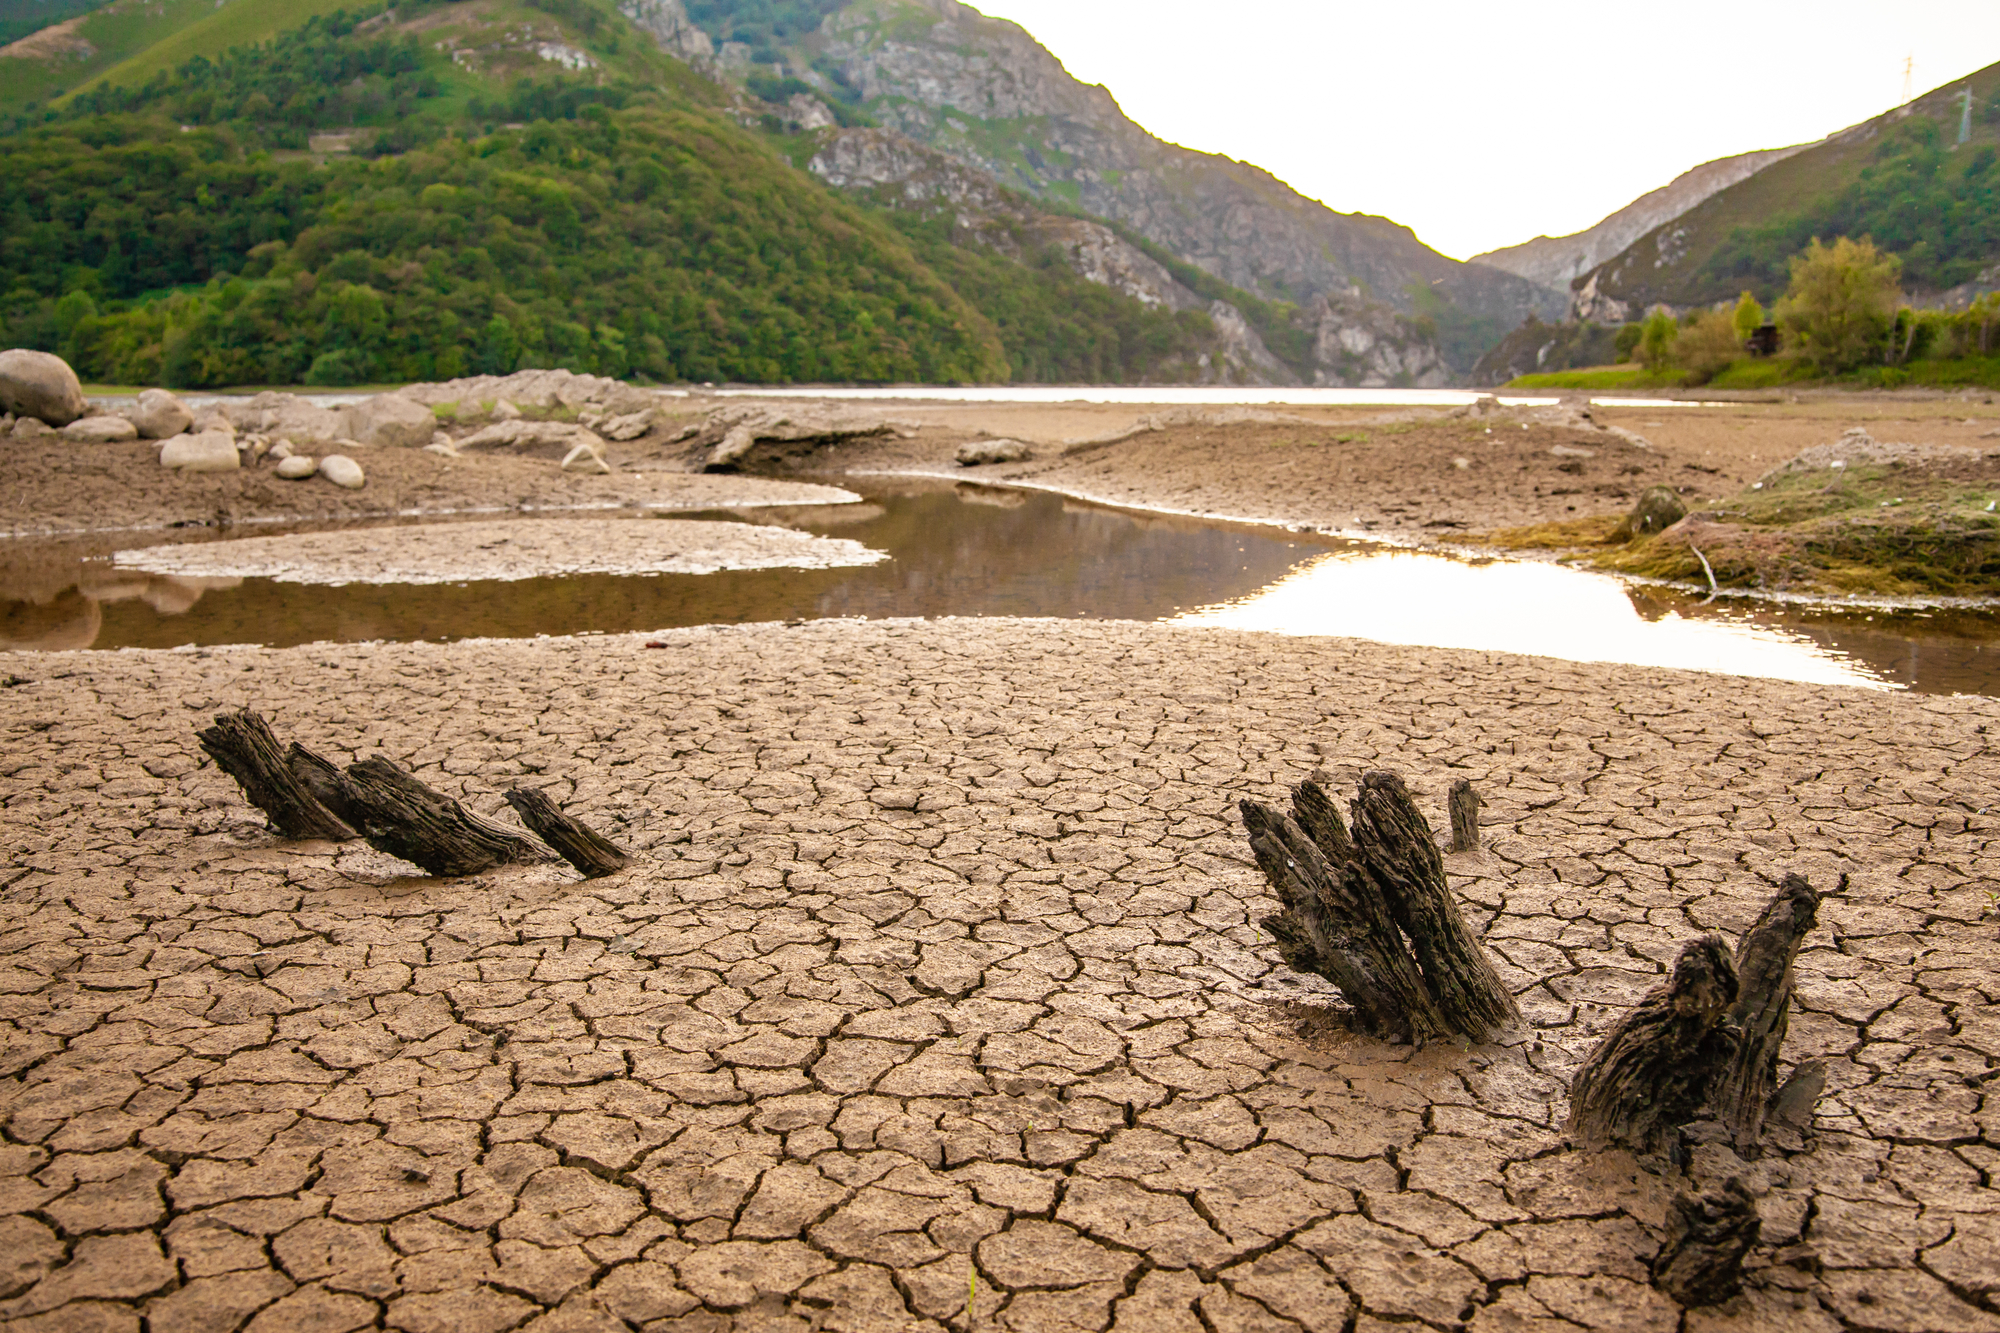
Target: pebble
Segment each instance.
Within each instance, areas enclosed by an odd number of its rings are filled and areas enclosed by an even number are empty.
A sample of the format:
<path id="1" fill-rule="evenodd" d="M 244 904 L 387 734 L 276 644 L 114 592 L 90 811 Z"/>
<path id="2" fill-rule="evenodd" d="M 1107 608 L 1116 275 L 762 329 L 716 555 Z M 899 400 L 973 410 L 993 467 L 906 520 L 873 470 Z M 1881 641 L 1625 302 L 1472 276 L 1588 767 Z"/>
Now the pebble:
<path id="1" fill-rule="evenodd" d="M 319 465 L 313 457 L 306 455 L 295 455 L 288 452 L 280 460 L 275 470 L 277 476 L 283 479 L 300 480 L 312 477 L 319 469 Z"/>

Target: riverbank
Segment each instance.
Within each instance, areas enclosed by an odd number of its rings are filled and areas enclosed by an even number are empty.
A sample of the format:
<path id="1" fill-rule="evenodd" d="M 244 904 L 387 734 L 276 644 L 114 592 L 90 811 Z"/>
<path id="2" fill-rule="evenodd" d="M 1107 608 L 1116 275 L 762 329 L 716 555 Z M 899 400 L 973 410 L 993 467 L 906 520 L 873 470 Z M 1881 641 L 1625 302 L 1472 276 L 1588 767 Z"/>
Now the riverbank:
<path id="1" fill-rule="evenodd" d="M 191 1318 L 502 1329 L 552 1310 L 565 1325 L 965 1328 L 968 1292 L 981 1327 L 1301 1329 L 1412 1320 L 1477 1329 L 1990 1329 L 2000 1135 L 1984 1073 L 2000 1056 L 1987 978 L 2000 963 L 1989 899 L 1997 704 L 1470 653 L 1115 623 L 986 620 L 765 625 L 579 639 L 4 655 L 7 1081 L 0 1089 L 16 1327 L 123 1327 Z M 1436 824 L 1451 780 L 1468 777 L 1485 798 L 1484 852 L 1448 862 L 1527 1018 L 1495 1045 L 1415 1051 L 1354 1039 L 1276 959 L 1255 921 L 1273 907 L 1230 809 L 1325 768 L 1343 785 L 1375 765 L 1401 770 Z M 1786 1058 L 1829 1061 L 1814 1146 L 1741 1164 L 1713 1144 L 1696 1150 L 1687 1183 L 1562 1147 L 1566 1078 L 1606 1028 L 1699 931 L 1742 929 L 1787 870 L 1832 893 L 1806 946 Z M 247 705 L 338 761 L 383 751 L 488 814 L 506 785 L 533 782 L 642 855 L 634 870 L 589 884 L 542 867 L 436 882 L 366 848 L 277 843 L 191 738 L 214 711 Z M 1765 1220 L 1745 1296 L 1687 1319 L 1645 1282 L 1673 1188 L 1744 1178 Z"/>

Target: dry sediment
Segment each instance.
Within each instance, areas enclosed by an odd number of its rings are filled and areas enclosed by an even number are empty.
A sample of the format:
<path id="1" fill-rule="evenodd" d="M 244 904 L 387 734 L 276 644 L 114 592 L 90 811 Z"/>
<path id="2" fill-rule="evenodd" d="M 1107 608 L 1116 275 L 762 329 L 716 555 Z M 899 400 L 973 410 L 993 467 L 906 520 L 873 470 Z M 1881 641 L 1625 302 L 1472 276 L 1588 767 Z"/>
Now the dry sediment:
<path id="1" fill-rule="evenodd" d="M 0 656 L 6 916 L 0 1180 L 10 1251 L 0 1315 L 23 1330 L 229 1327 L 447 1329 L 965 1329 L 979 1329 L 1260 1330 L 2000 1330 L 2000 1051 L 1993 700 L 1894 695 L 1492 655 L 1114 623 L 985 621 L 775 624 L 573 640 Z M 1562 1144 L 1566 1080 L 1599 1036 L 1701 931 L 1740 932 L 1789 870 L 1831 890 L 1803 952 L 1786 1058 L 1829 1062 L 1815 1145 L 1744 1165 L 1718 1143 L 1696 1148 L 1686 1184 L 1742 1176 L 1763 1218 L 1743 1297 L 1685 1316 L 1646 1281 L 1677 1182 Z M 1355 1038 L 1250 925 L 1273 906 L 1229 808 L 1242 795 L 1268 801 L 1319 768 L 1401 770 L 1435 822 L 1455 778 L 1480 790 L 1486 850 L 1446 862 L 1527 1021 L 1496 1044 L 1410 1049 Z M 356 845 L 276 843 L 192 741 L 196 725 L 246 703 L 331 758 L 385 752 L 489 816 L 525 781 L 640 855 L 632 870 L 588 883 L 549 866 L 436 882 Z"/>

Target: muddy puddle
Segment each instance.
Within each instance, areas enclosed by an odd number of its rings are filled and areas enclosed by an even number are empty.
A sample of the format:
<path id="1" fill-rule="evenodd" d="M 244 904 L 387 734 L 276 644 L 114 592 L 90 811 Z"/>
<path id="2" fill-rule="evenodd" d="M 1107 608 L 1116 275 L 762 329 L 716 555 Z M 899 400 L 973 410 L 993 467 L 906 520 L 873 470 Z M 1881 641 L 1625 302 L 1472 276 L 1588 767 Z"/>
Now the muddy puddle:
<path id="1" fill-rule="evenodd" d="M 1850 613 L 1698 599 L 1543 563 L 1455 560 L 1321 537 L 1114 511 L 1042 494 L 914 482 L 866 486 L 864 503 L 706 515 L 856 541 L 891 558 L 858 568 L 725 570 L 703 574 L 588 574 L 460 583 L 305 586 L 262 578 L 203 578 L 145 573 L 115 565 L 112 552 L 141 545 L 328 530 L 329 525 L 104 536 L 83 541 L 0 543 L 0 648 L 57 649 L 512 637 L 663 629 L 686 625 L 852 616 L 1028 616 L 1153 620 L 1676 667 L 1817 682 L 1913 688 L 1923 692 L 2000 694 L 2000 618 L 1990 613 Z M 642 516 L 605 516 L 602 522 L 655 522 Z"/>

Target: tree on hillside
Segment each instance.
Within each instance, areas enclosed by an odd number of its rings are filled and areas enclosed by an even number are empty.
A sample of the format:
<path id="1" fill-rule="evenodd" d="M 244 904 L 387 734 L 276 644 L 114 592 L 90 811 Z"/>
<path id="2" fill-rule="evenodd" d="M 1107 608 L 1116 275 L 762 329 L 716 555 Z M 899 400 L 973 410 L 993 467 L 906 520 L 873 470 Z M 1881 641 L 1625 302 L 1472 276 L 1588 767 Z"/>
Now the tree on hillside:
<path id="1" fill-rule="evenodd" d="M 1741 295 L 1732 315 L 1733 328 L 1740 341 L 1747 341 L 1764 322 L 1766 313 L 1750 291 L 1744 290 Z"/>
<path id="2" fill-rule="evenodd" d="M 1663 307 L 1652 311 L 1640 325 L 1638 341 L 1635 350 L 1636 359 L 1650 370 L 1659 370 L 1672 363 L 1674 346 L 1679 334 L 1679 327 L 1671 313 Z"/>
<path id="3" fill-rule="evenodd" d="M 1838 373 L 1880 357 L 1900 299 L 1898 258 L 1878 251 L 1872 240 L 1841 237 L 1828 247 L 1815 238 L 1804 252 L 1791 259 L 1791 282 L 1775 311 L 1787 348 L 1793 355 L 1825 373 Z"/>

